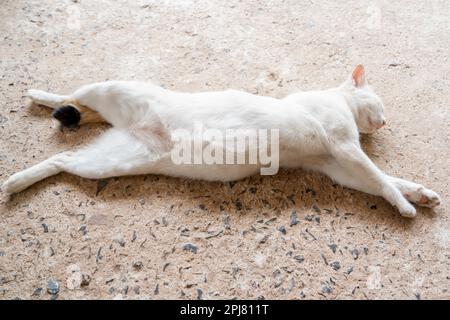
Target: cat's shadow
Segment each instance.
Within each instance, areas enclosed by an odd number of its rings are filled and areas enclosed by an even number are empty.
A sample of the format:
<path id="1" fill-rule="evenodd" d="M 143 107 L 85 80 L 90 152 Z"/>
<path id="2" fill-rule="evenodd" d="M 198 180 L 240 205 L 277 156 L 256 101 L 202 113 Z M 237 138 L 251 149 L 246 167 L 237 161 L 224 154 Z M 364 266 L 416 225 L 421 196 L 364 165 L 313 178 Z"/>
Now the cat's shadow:
<path id="1" fill-rule="evenodd" d="M 172 211 L 172 206 L 179 207 L 180 213 L 188 211 L 203 213 L 206 220 L 211 213 L 219 215 L 225 213 L 234 221 L 239 221 L 242 214 L 255 214 L 255 221 L 261 213 L 267 217 L 276 216 L 287 220 L 292 210 L 296 210 L 300 222 L 313 215 L 322 221 L 333 220 L 340 217 L 346 219 L 350 216 L 359 223 L 370 225 L 388 224 L 397 227 L 410 229 L 414 224 L 415 219 L 403 218 L 394 207 L 380 197 L 373 196 L 337 185 L 327 177 L 317 173 L 312 173 L 299 169 L 286 170 L 282 168 L 276 176 L 254 176 L 235 182 L 210 182 L 153 175 L 117 177 L 101 180 L 85 179 L 65 173 L 59 174 L 37 183 L 28 189 L 11 197 L 5 204 L 6 209 L 14 210 L 18 203 L 27 203 L 44 190 L 49 189 L 59 192 L 82 193 L 89 201 L 111 203 L 124 200 L 128 200 L 130 210 L 143 202 L 151 205 L 155 197 L 164 199 L 168 211 Z M 417 208 L 417 214 L 432 220 L 435 216 L 432 210 L 427 208 Z"/>

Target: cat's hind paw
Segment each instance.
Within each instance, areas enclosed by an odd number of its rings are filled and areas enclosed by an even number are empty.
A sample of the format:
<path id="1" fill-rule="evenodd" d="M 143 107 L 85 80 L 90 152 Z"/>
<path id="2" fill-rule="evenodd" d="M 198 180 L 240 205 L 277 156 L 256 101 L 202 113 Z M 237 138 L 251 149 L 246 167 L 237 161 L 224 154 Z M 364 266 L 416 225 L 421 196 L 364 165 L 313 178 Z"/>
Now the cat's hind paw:
<path id="1" fill-rule="evenodd" d="M 404 217 L 410 218 L 414 218 L 416 215 L 416 209 L 411 205 L 407 206 L 403 206 L 400 208 L 399 209 L 400 214 Z"/>
<path id="2" fill-rule="evenodd" d="M 27 187 L 26 181 L 23 178 L 20 173 L 18 173 L 13 175 L 8 179 L 1 185 L 1 189 L 5 194 L 10 195 L 21 191 Z"/>
<path id="3" fill-rule="evenodd" d="M 433 191 L 428 189 L 424 189 L 418 202 L 417 203 L 418 205 L 427 207 L 432 208 L 437 206 L 441 204 L 441 200 L 438 194 Z"/>

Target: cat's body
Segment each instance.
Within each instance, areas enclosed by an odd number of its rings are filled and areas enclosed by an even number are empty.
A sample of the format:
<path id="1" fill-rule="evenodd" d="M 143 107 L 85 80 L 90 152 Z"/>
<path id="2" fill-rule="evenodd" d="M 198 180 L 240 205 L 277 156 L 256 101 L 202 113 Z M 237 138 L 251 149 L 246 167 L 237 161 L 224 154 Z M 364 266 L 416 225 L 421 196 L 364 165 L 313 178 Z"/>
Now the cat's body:
<path id="1" fill-rule="evenodd" d="M 37 165 L 14 175 L 3 184 L 2 189 L 9 193 L 19 192 L 35 182 L 62 171 L 66 171 L 87 178 L 101 178 L 124 175 L 147 174 L 159 174 L 207 180 L 238 180 L 257 173 L 262 164 L 200 164 L 194 165 L 174 164 L 171 158 L 171 136 L 174 130 L 182 129 L 193 133 L 198 122 L 208 129 L 279 129 L 279 163 L 281 167 L 301 167 L 323 172 L 339 183 L 368 193 L 382 196 L 399 209 L 401 215 L 415 216 L 415 209 L 408 201 L 431 207 L 438 205 L 440 200 L 437 194 L 417 184 L 389 176 L 380 171 L 361 150 L 359 142 L 359 133 L 370 133 L 384 125 L 383 106 L 381 101 L 367 85 L 362 66 L 358 66 L 348 81 L 339 87 L 328 90 L 296 93 L 281 100 L 234 90 L 216 92 L 188 93 L 175 92 L 148 83 L 111 81 L 84 86 L 68 97 L 31 89 L 29 95 L 35 103 L 46 105 L 55 109 L 54 116 L 66 125 L 89 122 L 106 121 L 114 126 L 93 144 L 75 152 L 66 152 L 56 155 Z"/>

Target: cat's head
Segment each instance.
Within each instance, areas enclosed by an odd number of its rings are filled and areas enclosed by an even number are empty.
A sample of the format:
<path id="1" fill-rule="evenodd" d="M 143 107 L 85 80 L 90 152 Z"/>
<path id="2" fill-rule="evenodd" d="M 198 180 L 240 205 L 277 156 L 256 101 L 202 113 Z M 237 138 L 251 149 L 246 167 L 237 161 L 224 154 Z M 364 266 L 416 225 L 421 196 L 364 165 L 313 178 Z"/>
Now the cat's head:
<path id="1" fill-rule="evenodd" d="M 360 133 L 372 133 L 384 126 L 386 122 L 384 115 L 384 106 L 381 99 L 368 84 L 366 78 L 364 69 L 362 65 L 357 65 L 353 71 L 348 80 L 341 85 L 340 89 L 346 93 L 347 99 L 355 118 Z"/>

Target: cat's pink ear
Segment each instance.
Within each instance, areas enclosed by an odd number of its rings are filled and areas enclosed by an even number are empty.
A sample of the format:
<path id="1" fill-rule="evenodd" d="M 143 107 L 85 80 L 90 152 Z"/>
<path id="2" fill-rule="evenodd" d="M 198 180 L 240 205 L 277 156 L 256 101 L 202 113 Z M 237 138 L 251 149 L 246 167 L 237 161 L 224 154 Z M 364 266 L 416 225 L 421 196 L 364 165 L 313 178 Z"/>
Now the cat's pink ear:
<path id="1" fill-rule="evenodd" d="M 363 66 L 359 64 L 359 65 L 356 66 L 352 73 L 352 77 L 351 75 L 353 85 L 357 87 L 364 87 L 362 86 L 366 85 L 366 80 L 364 68 Z"/>

